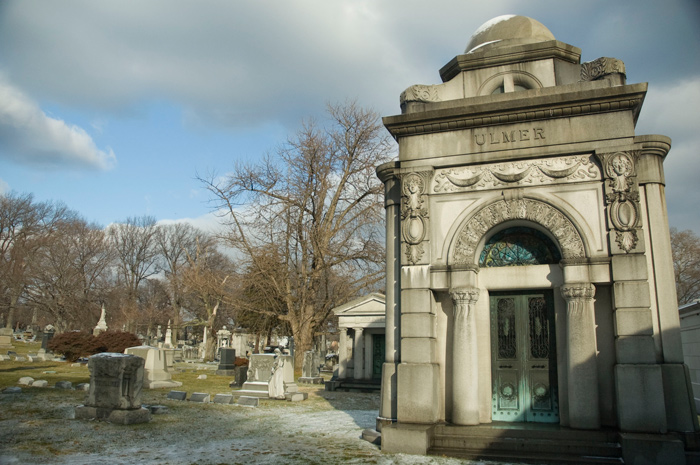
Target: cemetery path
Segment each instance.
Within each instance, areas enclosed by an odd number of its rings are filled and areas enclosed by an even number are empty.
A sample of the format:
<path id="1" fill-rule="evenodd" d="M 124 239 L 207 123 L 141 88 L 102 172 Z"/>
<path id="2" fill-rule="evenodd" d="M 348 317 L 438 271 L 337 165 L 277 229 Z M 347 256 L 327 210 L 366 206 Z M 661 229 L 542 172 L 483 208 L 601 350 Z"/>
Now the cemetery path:
<path id="1" fill-rule="evenodd" d="M 315 388 L 301 387 L 310 395 L 307 401 L 294 403 L 282 401 L 263 400 L 258 408 L 247 408 L 234 405 L 200 404 L 166 399 L 167 391 L 146 391 L 143 402 L 168 406 L 168 414 L 154 415 L 151 423 L 121 426 L 98 421 L 74 420 L 74 407 L 81 403 L 85 393 L 26 387 L 21 394 L 0 394 L 0 465 L 46 463 L 61 465 L 95 464 L 134 465 L 156 464 L 173 465 L 242 464 L 324 464 L 380 464 L 453 465 L 471 463 L 451 458 L 382 454 L 378 446 L 360 439 L 362 429 L 373 428 L 378 412 L 379 394 L 327 392 Z"/>

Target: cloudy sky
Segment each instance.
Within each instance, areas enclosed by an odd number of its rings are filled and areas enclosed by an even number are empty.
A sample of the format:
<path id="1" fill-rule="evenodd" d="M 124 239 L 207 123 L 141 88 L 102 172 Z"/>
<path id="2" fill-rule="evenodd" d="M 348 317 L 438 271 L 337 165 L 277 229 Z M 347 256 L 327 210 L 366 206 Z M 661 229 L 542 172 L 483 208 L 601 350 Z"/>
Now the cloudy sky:
<path id="1" fill-rule="evenodd" d="M 27 1 L 1 0 L 0 5 L 0 191 L 32 192 L 38 200 L 59 200 L 101 225 L 148 213 L 161 221 L 187 219 L 204 223 L 210 218 L 206 192 L 195 179 L 196 173 L 227 172 L 235 161 L 252 161 L 279 146 L 305 117 L 321 117 L 326 103 L 354 99 L 386 116 L 399 113 L 399 94 L 411 84 L 439 84 L 438 69 L 463 51 L 472 33 L 489 18 L 509 13 L 533 17 L 548 27 L 557 39 L 582 48 L 582 62 L 606 56 L 624 60 L 629 83 L 649 82 L 649 90 L 637 129 L 637 134 L 664 134 L 673 138 L 673 148 L 665 163 L 671 226 L 700 232 L 700 4 L 697 0 L 595 0 L 581 1 L 449 0 L 415 1 L 409 0 L 189 1 L 179 0 Z"/>

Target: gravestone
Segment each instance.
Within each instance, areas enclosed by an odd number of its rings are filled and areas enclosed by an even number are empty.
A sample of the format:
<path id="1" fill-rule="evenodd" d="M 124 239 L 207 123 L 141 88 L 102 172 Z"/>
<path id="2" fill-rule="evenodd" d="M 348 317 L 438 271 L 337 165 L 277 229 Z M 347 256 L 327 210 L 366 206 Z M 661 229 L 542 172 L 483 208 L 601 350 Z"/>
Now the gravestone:
<path id="1" fill-rule="evenodd" d="M 148 389 L 152 389 L 168 387 L 177 387 L 182 385 L 182 382 L 173 381 L 171 373 L 167 370 L 167 351 L 149 346 L 138 346 L 128 348 L 123 352 L 138 356 L 145 360 L 144 371 L 144 387 Z"/>
<path id="2" fill-rule="evenodd" d="M 200 393 L 196 392 L 191 395 L 191 396 L 189 400 L 192 402 L 201 403 L 209 403 L 210 401 L 210 395 L 206 393 Z"/>
<path id="3" fill-rule="evenodd" d="M 152 405 L 147 407 L 153 415 L 160 414 L 164 414 L 168 413 L 168 409 L 166 406 L 162 405 Z"/>
<path id="4" fill-rule="evenodd" d="M 231 394 L 216 394 L 213 400 L 213 403 L 228 404 L 232 403 L 233 395 Z"/>
<path id="5" fill-rule="evenodd" d="M 7 348 L 13 348 L 12 342 L 12 338 L 13 332 L 11 328 L 0 328 L 0 348 L 4 349 Z"/>
<path id="6" fill-rule="evenodd" d="M 236 376 L 235 368 L 236 352 L 234 348 L 220 347 L 220 362 L 216 372 L 217 375 L 228 376 Z"/>
<path id="7" fill-rule="evenodd" d="M 1 392 L 4 394 L 18 394 L 22 392 L 22 389 L 19 387 L 7 387 Z"/>
<path id="8" fill-rule="evenodd" d="M 247 379 L 240 390 L 232 392 L 235 397 L 244 396 L 249 396 L 263 398 L 269 398 L 269 394 L 268 389 L 273 367 L 275 364 L 275 354 L 254 354 L 250 358 L 247 374 Z M 298 387 L 294 381 L 294 369 L 292 356 L 288 355 L 279 355 L 284 358 L 282 379 L 283 379 L 285 395 L 294 392 L 298 392 Z"/>
<path id="9" fill-rule="evenodd" d="M 178 400 L 182 401 L 186 400 L 187 392 L 183 391 L 170 391 L 167 396 L 167 399 Z"/>
<path id="10" fill-rule="evenodd" d="M 238 398 L 237 405 L 238 405 L 250 407 L 258 407 L 259 403 L 259 397 L 249 396 L 241 396 Z"/>
<path id="11" fill-rule="evenodd" d="M 99 320 L 97 324 L 93 330 L 93 336 L 97 336 L 102 333 L 107 331 L 108 328 L 106 322 L 106 312 L 104 304 L 103 304 L 101 308 L 101 315 Z"/>
<path id="12" fill-rule="evenodd" d="M 123 425 L 147 422 L 151 419 L 151 412 L 141 406 L 141 394 L 143 386 L 144 368 L 144 359 L 135 355 L 112 353 L 100 353 L 90 357 L 88 364 L 90 372 L 90 387 L 85 404 L 76 408 L 75 415 L 76 419 L 102 419 L 109 422 Z"/>
<path id="13" fill-rule="evenodd" d="M 323 384 L 324 380 L 320 375 L 320 366 L 321 364 L 319 355 L 317 352 L 312 350 L 313 351 L 305 351 L 304 354 L 302 369 L 302 377 L 298 381 L 302 383 L 317 384 Z"/>
<path id="14" fill-rule="evenodd" d="M 47 387 L 48 385 L 48 381 L 46 380 L 36 380 L 30 385 L 33 387 Z"/>
<path id="15" fill-rule="evenodd" d="M 67 381 L 59 381 L 55 383 L 55 389 L 69 390 L 73 390 L 72 383 L 73 382 Z"/>
<path id="16" fill-rule="evenodd" d="M 248 366 L 236 366 L 234 372 L 234 381 L 229 385 L 232 387 L 242 387 L 247 380 L 247 376 Z"/>
<path id="17" fill-rule="evenodd" d="M 32 385 L 32 384 L 34 381 L 34 379 L 30 377 L 21 377 L 18 382 L 18 384 L 28 386 Z"/>

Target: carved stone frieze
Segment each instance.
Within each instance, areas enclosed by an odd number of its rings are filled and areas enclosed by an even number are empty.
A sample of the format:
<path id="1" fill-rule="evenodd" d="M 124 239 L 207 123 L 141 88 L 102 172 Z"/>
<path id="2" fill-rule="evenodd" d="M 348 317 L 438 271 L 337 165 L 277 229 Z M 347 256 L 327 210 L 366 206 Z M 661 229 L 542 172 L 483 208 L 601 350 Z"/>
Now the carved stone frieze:
<path id="1" fill-rule="evenodd" d="M 446 192 L 491 189 L 508 186 L 527 185 L 539 185 L 559 183 L 565 183 L 601 179 L 601 171 L 591 156 L 569 156 L 551 159 L 482 165 L 474 167 L 441 169 L 437 171 L 433 185 L 433 191 L 437 193 Z"/>
<path id="2" fill-rule="evenodd" d="M 471 264 L 476 263 L 476 250 L 483 236 L 493 227 L 506 221 L 515 220 L 528 220 L 545 227 L 554 237 L 558 243 L 563 259 L 582 258 L 586 255 L 582 239 L 571 221 L 558 210 L 546 203 L 532 199 L 515 199 L 513 200 L 500 200 L 484 207 L 477 212 L 468 220 L 457 234 L 453 251 L 453 264 Z"/>
<path id="3" fill-rule="evenodd" d="M 593 81 L 609 74 L 626 74 L 624 62 L 616 58 L 602 57 L 590 62 L 581 63 L 581 68 L 580 81 Z"/>
<path id="4" fill-rule="evenodd" d="M 403 240 L 405 244 L 405 253 L 408 262 L 413 265 L 419 263 L 425 251 L 422 243 L 427 236 L 429 212 L 427 198 L 427 194 L 430 172 L 415 172 L 403 175 L 402 176 L 401 230 Z"/>
<path id="5" fill-rule="evenodd" d="M 636 180 L 636 161 L 639 154 L 635 151 L 599 154 L 607 181 L 607 186 L 605 199 L 611 224 L 615 231 L 615 239 L 620 248 L 627 253 L 631 252 L 636 246 L 638 242 L 638 235 L 637 230 L 639 226 L 640 213 L 638 186 Z"/>
<path id="6" fill-rule="evenodd" d="M 478 288 L 455 288 L 450 291 L 450 295 L 453 301 L 455 318 L 457 320 L 464 320 L 469 314 L 470 309 L 477 300 L 478 300 L 480 292 Z"/>
<path id="7" fill-rule="evenodd" d="M 439 98 L 437 86 L 421 85 L 413 85 L 400 94 L 400 104 L 407 102 L 436 102 L 440 100 Z"/>

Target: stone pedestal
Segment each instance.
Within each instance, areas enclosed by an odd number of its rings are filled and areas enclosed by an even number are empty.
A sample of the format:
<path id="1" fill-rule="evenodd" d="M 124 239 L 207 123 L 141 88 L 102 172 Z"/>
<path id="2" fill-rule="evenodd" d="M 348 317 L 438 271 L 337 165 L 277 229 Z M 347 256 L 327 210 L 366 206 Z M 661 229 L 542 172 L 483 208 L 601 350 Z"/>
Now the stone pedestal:
<path id="1" fill-rule="evenodd" d="M 233 376 L 236 374 L 235 367 L 236 353 L 235 349 L 222 347 L 220 350 L 220 362 L 217 368 L 216 374 L 226 376 Z"/>
<path id="2" fill-rule="evenodd" d="M 179 387 L 183 383 L 172 380 L 172 376 L 168 369 L 168 350 L 160 349 L 149 346 L 137 346 L 125 349 L 125 354 L 129 354 L 139 356 L 145 360 L 145 364 L 143 382 L 143 387 L 150 389 Z"/>
<path id="3" fill-rule="evenodd" d="M 3 349 L 7 348 L 10 349 L 15 347 L 12 344 L 12 335 L 13 333 L 11 328 L 0 328 L 0 348 Z"/>
<path id="4" fill-rule="evenodd" d="M 297 380 L 301 383 L 316 384 L 323 384 L 324 380 L 320 375 L 320 359 L 318 355 L 315 351 L 305 351 L 302 368 L 302 376 Z"/>
<path id="5" fill-rule="evenodd" d="M 142 423 L 150 421 L 150 410 L 141 407 L 141 393 L 143 385 L 144 371 L 144 359 L 135 355 L 112 353 L 102 353 L 90 357 L 88 364 L 90 372 L 90 387 L 85 404 L 76 408 L 76 419 L 102 419 L 113 423 L 124 424 Z"/>
<path id="6" fill-rule="evenodd" d="M 235 397 L 246 396 L 265 398 L 269 398 L 268 388 L 272 373 L 272 369 L 275 362 L 275 356 L 272 354 L 255 354 L 251 356 L 247 372 L 247 379 L 240 390 L 232 392 Z M 293 357 L 288 355 L 281 355 L 285 360 L 283 368 L 283 380 L 286 394 L 298 392 L 298 387 L 294 381 L 294 374 Z"/>

